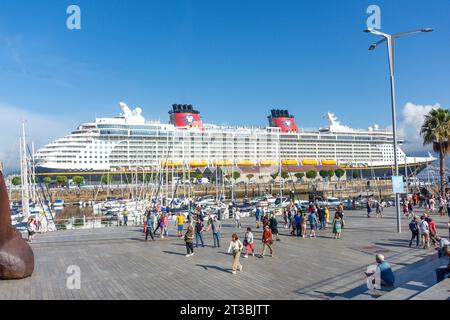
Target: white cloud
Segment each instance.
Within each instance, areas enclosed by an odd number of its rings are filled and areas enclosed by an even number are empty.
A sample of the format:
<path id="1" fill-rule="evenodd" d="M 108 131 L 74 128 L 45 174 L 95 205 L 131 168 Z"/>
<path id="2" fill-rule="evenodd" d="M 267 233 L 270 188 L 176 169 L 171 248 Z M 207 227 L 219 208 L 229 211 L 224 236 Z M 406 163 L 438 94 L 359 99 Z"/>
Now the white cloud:
<path id="1" fill-rule="evenodd" d="M 400 114 L 397 118 L 399 123 L 398 127 L 398 131 L 399 137 L 405 141 L 402 147 L 403 150 L 407 152 L 412 152 L 430 150 L 430 147 L 423 147 L 423 141 L 420 135 L 420 128 L 423 123 L 425 115 L 429 113 L 432 109 L 441 108 L 440 104 L 437 103 L 433 105 L 417 105 L 408 101 L 404 106 Z"/>
<path id="2" fill-rule="evenodd" d="M 0 103 L 0 161 L 4 163 L 5 170 L 20 167 L 19 160 L 20 156 L 19 151 L 19 139 L 21 135 L 21 123 L 25 120 L 26 127 L 27 141 L 31 149 L 31 142 L 34 141 L 36 150 L 46 144 L 57 138 L 69 133 L 72 128 L 72 120 L 68 121 L 58 116 L 42 114 L 21 108 Z"/>

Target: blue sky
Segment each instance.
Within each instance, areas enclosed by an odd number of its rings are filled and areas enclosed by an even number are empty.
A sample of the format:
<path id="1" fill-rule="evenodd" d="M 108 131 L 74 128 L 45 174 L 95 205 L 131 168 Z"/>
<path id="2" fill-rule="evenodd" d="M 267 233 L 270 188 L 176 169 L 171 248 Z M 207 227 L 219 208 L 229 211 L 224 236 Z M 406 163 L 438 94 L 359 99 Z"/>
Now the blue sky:
<path id="1" fill-rule="evenodd" d="M 386 32 L 396 32 L 431 26 L 436 32 L 399 39 L 396 45 L 396 73 L 398 114 L 406 131 L 417 123 L 417 118 L 408 119 L 402 112 L 406 104 L 410 103 L 409 113 L 426 110 L 436 104 L 446 107 L 450 105 L 449 75 L 450 71 L 450 2 L 446 0 L 424 1 L 368 1 L 358 0 L 334 1 L 188 0 L 151 1 L 78 0 L 16 1 L 9 0 L 0 2 L 0 104 L 1 120 L 0 155 L 14 161 L 20 121 L 24 117 L 30 128 L 30 137 L 40 146 L 76 127 L 79 123 L 92 120 L 97 116 L 113 116 L 119 113 L 118 102 L 123 101 L 133 107 L 141 106 L 146 117 L 167 122 L 170 105 L 174 103 L 191 103 L 200 110 L 205 122 L 244 125 L 266 125 L 269 108 L 288 108 L 302 127 L 319 127 L 325 124 L 322 115 L 328 111 L 334 112 L 343 123 L 355 127 L 367 127 L 377 122 L 382 128 L 390 125 L 389 86 L 385 45 L 372 52 L 368 52 L 369 45 L 377 40 L 375 36 L 364 33 L 367 18 L 366 9 L 371 3 L 381 6 L 381 29 Z M 67 30 L 66 25 L 66 9 L 72 3 L 81 7 L 82 30 Z"/>

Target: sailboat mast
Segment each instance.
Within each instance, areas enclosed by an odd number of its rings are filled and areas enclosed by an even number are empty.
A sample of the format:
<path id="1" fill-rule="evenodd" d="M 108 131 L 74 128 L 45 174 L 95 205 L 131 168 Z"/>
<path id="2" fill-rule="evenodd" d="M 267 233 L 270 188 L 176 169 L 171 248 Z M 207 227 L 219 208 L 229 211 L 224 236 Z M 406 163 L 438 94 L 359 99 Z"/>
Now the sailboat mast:
<path id="1" fill-rule="evenodd" d="M 29 195 L 28 172 L 28 165 L 27 160 L 26 145 L 25 124 L 23 121 L 22 126 L 22 137 L 21 141 L 22 143 L 21 148 L 22 170 L 23 175 L 22 186 L 23 193 L 22 200 L 23 215 L 28 218 L 29 212 Z"/>

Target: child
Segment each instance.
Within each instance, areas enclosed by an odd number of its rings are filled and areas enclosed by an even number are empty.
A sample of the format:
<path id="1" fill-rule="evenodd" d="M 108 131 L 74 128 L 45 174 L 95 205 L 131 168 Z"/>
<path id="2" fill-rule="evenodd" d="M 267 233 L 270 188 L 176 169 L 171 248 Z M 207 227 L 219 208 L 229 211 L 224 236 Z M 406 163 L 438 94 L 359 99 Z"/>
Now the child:
<path id="1" fill-rule="evenodd" d="M 194 251 L 193 242 L 194 236 L 193 227 L 189 225 L 185 234 L 184 239 L 187 251 L 186 257 L 190 257 L 190 256 L 194 255 Z"/>
<path id="2" fill-rule="evenodd" d="M 248 227 L 245 235 L 243 244 L 246 249 L 246 252 L 244 258 L 248 258 L 248 253 L 250 248 L 252 251 L 252 256 L 254 256 L 255 249 L 254 248 L 254 239 L 253 234 L 250 227 Z"/>

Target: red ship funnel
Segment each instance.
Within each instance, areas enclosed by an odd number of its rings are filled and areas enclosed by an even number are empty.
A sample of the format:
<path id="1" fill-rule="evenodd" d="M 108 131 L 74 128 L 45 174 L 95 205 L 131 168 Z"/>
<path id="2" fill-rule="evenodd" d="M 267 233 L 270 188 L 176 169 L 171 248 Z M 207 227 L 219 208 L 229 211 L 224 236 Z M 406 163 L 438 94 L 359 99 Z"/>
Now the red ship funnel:
<path id="1" fill-rule="evenodd" d="M 173 110 L 169 111 L 170 117 L 170 123 L 178 127 L 197 127 L 201 128 L 203 127 L 201 118 L 198 111 L 193 109 L 192 105 L 177 104 L 172 105 Z"/>
<path id="2" fill-rule="evenodd" d="M 296 124 L 295 119 L 293 115 L 289 114 L 288 110 L 284 110 L 274 109 L 272 110 L 271 111 L 271 115 L 268 117 L 269 121 L 269 125 L 271 126 L 280 128 L 281 133 L 282 132 L 298 132 L 298 128 Z"/>

